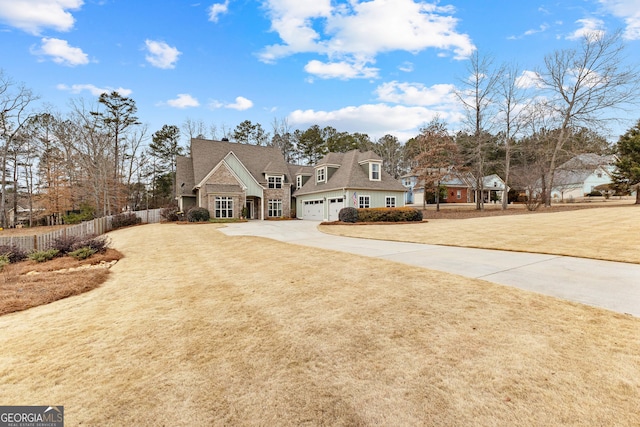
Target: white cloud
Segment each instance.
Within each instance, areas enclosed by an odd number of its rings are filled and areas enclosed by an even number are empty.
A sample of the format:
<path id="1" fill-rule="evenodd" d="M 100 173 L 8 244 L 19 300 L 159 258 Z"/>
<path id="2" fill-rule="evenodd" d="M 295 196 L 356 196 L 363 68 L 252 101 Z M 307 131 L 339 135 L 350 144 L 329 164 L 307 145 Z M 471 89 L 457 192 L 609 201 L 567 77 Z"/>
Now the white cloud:
<path id="1" fill-rule="evenodd" d="M 133 92 L 130 89 L 106 87 L 101 88 L 96 86 L 92 84 L 75 84 L 70 86 L 63 84 L 58 84 L 57 89 L 70 92 L 74 94 L 78 94 L 84 91 L 88 91 L 95 96 L 99 96 L 103 93 L 110 93 L 114 91 L 118 92 L 121 96 L 128 96 Z"/>
<path id="2" fill-rule="evenodd" d="M 414 71 L 414 64 L 410 62 L 406 61 L 405 60 L 398 68 L 399 70 L 405 72 L 410 72 Z"/>
<path id="3" fill-rule="evenodd" d="M 229 0 L 225 0 L 225 2 L 223 3 L 217 3 L 212 5 L 209 9 L 209 21 L 214 22 L 218 22 L 220 16 L 227 13 L 228 12 Z"/>
<path id="4" fill-rule="evenodd" d="M 234 103 L 232 103 L 224 105 L 225 108 L 239 110 L 237 111 L 242 111 L 247 110 L 253 107 L 253 102 L 248 99 L 241 96 L 236 97 L 236 98 Z"/>
<path id="5" fill-rule="evenodd" d="M 333 78 L 345 79 L 358 78 L 375 78 L 378 74 L 378 68 L 365 67 L 365 63 L 352 63 L 347 61 L 323 63 L 323 62 L 316 60 L 311 60 L 305 67 L 305 71 L 320 78 L 326 79 Z"/>
<path id="6" fill-rule="evenodd" d="M 70 11 L 79 10 L 83 4 L 83 0 L 0 0 L 0 20 L 14 27 L 35 35 L 39 35 L 43 29 L 50 28 L 57 31 L 68 31 L 73 27 L 75 20 Z"/>
<path id="7" fill-rule="evenodd" d="M 145 40 L 146 49 L 149 51 L 145 58 L 152 65 L 158 68 L 165 69 L 170 69 L 174 68 L 179 56 L 181 53 L 177 48 L 169 46 L 167 43 L 161 41 Z"/>
<path id="8" fill-rule="evenodd" d="M 615 16 L 624 20 L 626 25 L 626 28 L 624 32 L 624 38 L 631 40 L 640 40 L 640 8 L 637 0 L 599 0 L 606 10 Z"/>
<path id="9" fill-rule="evenodd" d="M 582 38 L 586 36 L 590 36 L 595 35 L 601 37 L 604 33 L 604 23 L 602 20 L 593 18 L 578 19 L 575 23 L 581 26 L 571 34 L 566 37 L 567 39 L 572 40 L 577 40 Z"/>
<path id="10" fill-rule="evenodd" d="M 468 35 L 456 31 L 457 19 L 452 16 L 453 8 L 443 7 L 415 0 L 376 0 L 364 1 L 352 0 L 346 4 L 334 4 L 329 0 L 321 0 L 310 2 L 295 0 L 264 0 L 272 24 L 271 29 L 279 35 L 283 43 L 266 46 L 258 57 L 265 62 L 273 62 L 280 58 L 299 53 L 315 53 L 329 58 L 328 64 L 357 64 L 364 61 L 359 68 L 367 70 L 366 63 L 373 63 L 378 54 L 398 50 L 416 53 L 431 48 L 452 54 L 457 59 L 463 59 L 469 56 L 475 48 Z M 353 71 L 353 67 L 345 67 L 345 73 L 336 73 L 333 65 L 334 70 L 324 74 L 328 76 L 332 74 L 339 78 L 348 78 Z M 318 69 L 321 61 L 313 62 L 311 69 Z"/>
<path id="11" fill-rule="evenodd" d="M 322 126 L 331 126 L 349 132 L 362 132 L 364 128 L 369 135 L 373 139 L 389 134 L 397 136 L 401 141 L 405 141 L 419 133 L 419 128 L 437 116 L 450 123 L 458 123 L 463 119 L 462 115 L 456 112 L 440 111 L 418 106 L 411 107 L 398 105 L 392 106 L 382 103 L 378 104 L 368 104 L 357 106 L 351 106 L 332 111 L 298 110 L 292 112 L 287 119 L 290 124 L 296 126 L 309 126 L 315 124 Z"/>
<path id="12" fill-rule="evenodd" d="M 198 100 L 189 94 L 178 94 L 178 97 L 175 99 L 169 100 L 165 103 L 170 106 L 176 108 L 183 109 L 191 107 L 197 107 L 201 105 Z"/>
<path id="13" fill-rule="evenodd" d="M 50 57 L 56 63 L 69 66 L 85 65 L 89 63 L 88 56 L 79 48 L 70 46 L 67 41 L 55 38 L 42 38 L 40 49 L 32 49 L 31 52 L 37 55 L 42 55 Z"/>
<path id="14" fill-rule="evenodd" d="M 438 84 L 428 87 L 420 83 L 405 83 L 394 81 L 382 84 L 375 90 L 379 100 L 386 102 L 409 105 L 420 106 L 441 106 L 446 105 L 453 108 L 457 103 L 455 95 L 455 86 L 451 84 Z"/>

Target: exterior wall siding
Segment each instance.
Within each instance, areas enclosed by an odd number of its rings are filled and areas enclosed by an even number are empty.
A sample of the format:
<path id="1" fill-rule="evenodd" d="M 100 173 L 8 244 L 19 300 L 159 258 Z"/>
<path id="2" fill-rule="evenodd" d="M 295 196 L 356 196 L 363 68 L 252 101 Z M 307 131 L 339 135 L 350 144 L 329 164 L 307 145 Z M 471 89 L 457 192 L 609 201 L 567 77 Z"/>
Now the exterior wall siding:
<path id="1" fill-rule="evenodd" d="M 237 176 L 242 180 L 243 184 L 247 187 L 246 194 L 249 196 L 263 197 L 263 189 L 247 171 L 237 158 L 233 155 L 230 154 L 226 156 L 225 161 Z"/>

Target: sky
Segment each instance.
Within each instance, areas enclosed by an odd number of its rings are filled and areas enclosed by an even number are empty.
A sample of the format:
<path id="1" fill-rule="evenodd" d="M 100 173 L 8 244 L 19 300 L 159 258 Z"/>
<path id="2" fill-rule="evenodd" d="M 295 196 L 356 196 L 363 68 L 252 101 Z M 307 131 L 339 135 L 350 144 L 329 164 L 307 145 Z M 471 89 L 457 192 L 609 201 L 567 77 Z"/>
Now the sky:
<path id="1" fill-rule="evenodd" d="M 172 0 L 149 2 L 130 0 L 0 0 L 0 69 L 15 82 L 22 82 L 40 98 L 38 102 L 65 113 L 72 98 L 95 103 L 100 93 L 115 90 L 137 102 L 138 116 L 152 134 L 166 124 L 180 126 L 188 119 L 230 130 L 246 119 L 271 132 L 274 121 L 286 121 L 291 128 L 305 130 L 311 125 L 332 126 L 339 131 L 367 133 L 374 140 L 390 133 L 404 143 L 436 116 L 447 122 L 450 130 L 464 129 L 464 112 L 453 94 L 468 75 L 468 58 L 475 50 L 494 59 L 494 63 L 515 63 L 525 74 L 541 66 L 545 55 L 577 45 L 582 34 L 595 31 L 621 31 L 630 61 L 640 60 L 640 0 L 456 0 L 444 1 L 392 0 L 223 0 L 195 2 Z M 631 114 L 607 136 L 614 139 L 639 119 Z"/>

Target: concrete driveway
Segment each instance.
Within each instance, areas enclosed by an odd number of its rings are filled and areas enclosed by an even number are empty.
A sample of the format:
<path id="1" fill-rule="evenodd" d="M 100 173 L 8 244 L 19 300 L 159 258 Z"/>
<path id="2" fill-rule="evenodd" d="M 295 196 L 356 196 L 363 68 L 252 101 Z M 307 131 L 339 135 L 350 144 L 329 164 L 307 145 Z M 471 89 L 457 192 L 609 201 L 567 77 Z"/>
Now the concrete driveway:
<path id="1" fill-rule="evenodd" d="M 636 316 L 640 316 L 640 265 L 561 256 L 466 248 L 352 238 L 325 234 L 317 230 L 318 221 L 251 221 L 244 223 L 232 223 L 219 230 L 230 236 L 246 235 L 263 237 L 295 244 L 345 252 L 384 259 L 497 283 Z"/>

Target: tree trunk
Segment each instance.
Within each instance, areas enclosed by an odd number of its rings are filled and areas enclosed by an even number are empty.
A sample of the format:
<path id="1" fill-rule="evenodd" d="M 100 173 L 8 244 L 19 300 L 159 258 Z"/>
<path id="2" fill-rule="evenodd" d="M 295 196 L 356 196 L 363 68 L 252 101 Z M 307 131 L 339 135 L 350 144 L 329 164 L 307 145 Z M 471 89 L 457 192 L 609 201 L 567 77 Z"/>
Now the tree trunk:
<path id="1" fill-rule="evenodd" d="M 640 185 L 639 183 L 636 187 L 636 199 L 635 203 L 636 205 L 640 205 Z"/>

